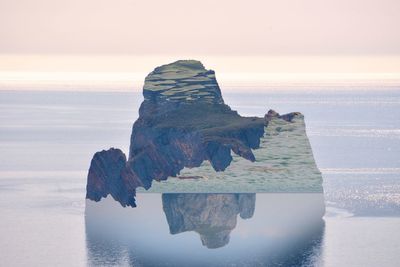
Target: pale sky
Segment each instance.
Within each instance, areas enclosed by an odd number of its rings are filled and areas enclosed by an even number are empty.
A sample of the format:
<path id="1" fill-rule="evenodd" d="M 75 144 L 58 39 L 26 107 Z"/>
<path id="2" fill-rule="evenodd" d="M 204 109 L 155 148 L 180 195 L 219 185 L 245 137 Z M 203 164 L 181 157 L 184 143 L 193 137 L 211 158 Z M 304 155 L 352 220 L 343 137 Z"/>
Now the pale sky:
<path id="1" fill-rule="evenodd" d="M 0 80 L 37 79 L 84 79 L 97 79 L 97 75 L 110 80 L 116 78 L 137 79 L 158 65 L 185 58 L 199 59 L 209 68 L 216 70 L 222 79 L 235 79 L 239 76 L 248 80 L 283 79 L 345 78 L 349 75 L 355 78 L 365 77 L 369 79 L 400 79 L 400 0 L 281 0 L 277 1 L 265 0 L 213 0 L 191 1 L 176 0 L 160 1 L 116 0 L 0 0 Z"/>
<path id="2" fill-rule="evenodd" d="M 199 1 L 181 0 L 156 1 L 150 0 L 0 0 L 0 53 L 102 53 L 111 54 L 119 53 L 148 54 L 177 54 L 184 53 L 228 55 L 331 54 L 361 55 L 368 54 L 400 54 L 400 0 L 244 0 L 203 0 Z"/>

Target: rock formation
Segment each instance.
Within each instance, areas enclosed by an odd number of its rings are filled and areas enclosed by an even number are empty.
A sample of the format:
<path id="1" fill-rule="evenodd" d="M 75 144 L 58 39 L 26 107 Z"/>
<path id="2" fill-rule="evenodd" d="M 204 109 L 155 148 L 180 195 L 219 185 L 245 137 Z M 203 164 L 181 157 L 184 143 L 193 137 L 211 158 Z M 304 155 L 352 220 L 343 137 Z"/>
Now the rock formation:
<path id="1" fill-rule="evenodd" d="M 252 151 L 256 160 L 252 162 L 232 153 L 232 162 L 224 171 L 216 172 L 209 161 L 204 161 L 199 168 L 184 168 L 176 178 L 171 177 L 167 180 L 153 183 L 151 188 L 145 191 L 156 193 L 194 193 L 198 192 L 211 193 L 253 193 L 257 192 L 270 193 L 286 193 L 290 192 L 305 193 L 322 193 L 322 176 L 316 165 L 306 131 L 303 114 L 297 112 L 281 115 L 270 109 L 265 118 L 264 136 L 260 138 L 260 146 Z M 144 192 L 144 188 L 138 188 L 136 192 Z"/>
<path id="2" fill-rule="evenodd" d="M 144 99 L 139 110 L 139 117 L 133 126 L 130 144 L 129 156 L 127 160 L 120 150 L 113 149 L 96 153 L 89 168 L 87 191 L 87 198 L 96 201 L 110 194 L 123 205 L 135 206 L 134 195 L 137 187 L 142 187 L 148 190 L 152 185 L 153 180 L 164 181 L 171 177 L 177 177 L 185 167 L 190 169 L 199 167 L 205 162 L 209 162 L 213 172 L 223 172 L 230 166 L 234 157 L 242 158 L 249 163 L 257 161 L 253 150 L 260 148 L 261 139 L 265 137 L 265 130 L 271 120 L 276 119 L 291 123 L 293 119 L 302 115 L 298 113 L 292 113 L 281 116 L 273 111 L 269 111 L 265 118 L 251 117 L 243 117 L 224 103 L 219 86 L 216 80 L 214 71 L 205 69 L 199 61 L 189 60 L 181 60 L 173 63 L 157 67 L 146 77 L 143 92 Z M 178 180 L 185 182 L 202 177 L 195 174 L 184 176 Z"/>
<path id="3" fill-rule="evenodd" d="M 228 106 L 224 104 L 219 87 L 216 81 L 214 72 L 205 69 L 199 61 L 178 61 L 157 68 L 146 77 L 143 91 L 144 99 L 139 111 L 139 118 L 135 123 L 132 130 L 130 150 L 127 166 L 129 170 L 128 174 L 146 189 L 150 188 L 152 180 L 165 180 L 170 176 L 175 177 L 185 167 L 198 167 L 204 160 L 208 160 L 212 165 L 215 171 L 224 171 L 232 160 L 231 151 L 238 155 L 251 161 L 256 161 L 251 149 L 259 148 L 260 139 L 264 133 L 264 120 L 254 117 L 242 117 Z"/>
<path id="4" fill-rule="evenodd" d="M 126 162 L 126 157 L 122 151 L 118 149 L 112 148 L 108 150 L 95 153 L 90 166 L 87 183 L 87 193 L 86 198 L 96 201 L 99 201 L 104 198 L 109 194 L 116 200 L 120 202 L 122 206 L 136 206 L 134 196 L 136 195 L 134 190 L 130 192 L 121 179 L 121 171 L 125 168 Z"/>

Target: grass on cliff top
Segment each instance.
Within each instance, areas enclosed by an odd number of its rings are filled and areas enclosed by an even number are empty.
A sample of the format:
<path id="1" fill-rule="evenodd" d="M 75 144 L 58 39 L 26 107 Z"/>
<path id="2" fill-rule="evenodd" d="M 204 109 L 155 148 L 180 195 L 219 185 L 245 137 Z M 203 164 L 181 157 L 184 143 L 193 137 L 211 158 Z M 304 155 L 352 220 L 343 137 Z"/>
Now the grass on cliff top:
<path id="1" fill-rule="evenodd" d="M 203 64 L 199 61 L 195 60 L 178 60 L 178 61 L 160 66 L 155 69 L 155 73 L 166 72 L 175 72 L 188 70 L 197 71 L 206 71 Z"/>

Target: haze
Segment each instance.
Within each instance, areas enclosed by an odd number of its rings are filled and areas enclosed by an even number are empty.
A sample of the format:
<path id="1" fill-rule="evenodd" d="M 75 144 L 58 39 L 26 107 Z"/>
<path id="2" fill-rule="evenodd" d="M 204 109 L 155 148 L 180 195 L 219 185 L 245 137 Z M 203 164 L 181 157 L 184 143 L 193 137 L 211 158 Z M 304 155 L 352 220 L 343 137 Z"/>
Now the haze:
<path id="1" fill-rule="evenodd" d="M 273 72 L 281 77 L 288 73 L 294 74 L 305 73 L 312 78 L 313 73 L 318 73 L 318 77 L 330 77 L 334 73 L 356 74 L 363 77 L 383 79 L 398 79 L 400 71 L 400 15 L 400 0 L 367 1 L 363 0 L 351 0 L 321 1 L 317 0 L 283 1 L 250 0 L 246 1 L 227 0 L 215 1 L 188 1 L 174 0 L 168 1 L 104 0 L 34 0 L 0 0 L 0 80 L 28 78 L 27 72 L 34 76 L 39 73 L 61 72 L 134 72 L 138 74 L 146 73 L 155 65 L 165 63 L 163 59 L 195 58 L 204 61 L 205 65 L 228 77 L 237 77 L 238 72 L 244 77 L 254 77 Z"/>

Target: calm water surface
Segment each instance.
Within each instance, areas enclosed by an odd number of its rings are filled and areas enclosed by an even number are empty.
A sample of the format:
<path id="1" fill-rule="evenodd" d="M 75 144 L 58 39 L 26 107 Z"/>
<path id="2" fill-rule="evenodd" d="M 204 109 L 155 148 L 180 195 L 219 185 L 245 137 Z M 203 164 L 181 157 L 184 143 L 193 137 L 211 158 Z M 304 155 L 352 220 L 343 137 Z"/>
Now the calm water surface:
<path id="1" fill-rule="evenodd" d="M 103 252 L 109 249 L 116 261 L 103 263 L 105 265 L 140 265 L 131 260 L 128 247 L 123 245 L 95 248 L 88 238 L 85 223 L 85 190 L 87 169 L 94 152 L 111 147 L 118 147 L 128 152 L 131 127 L 142 99 L 140 93 L 36 92 L 1 91 L 0 96 L 0 210 L 1 214 L 0 227 L 0 266 L 81 266 L 102 264 Z M 317 164 L 323 174 L 327 210 L 319 243 L 307 252 L 300 264 L 315 266 L 398 266 L 400 255 L 400 90 L 387 90 L 352 91 L 308 91 L 252 93 L 242 92 L 224 94 L 225 101 L 241 114 L 262 116 L 271 108 L 281 113 L 300 111 L 305 115 L 307 130 Z M 198 235 L 186 233 L 194 243 L 203 249 Z M 262 199 L 258 197 L 255 208 L 255 214 L 264 207 Z M 159 222 L 161 229 L 168 229 L 165 218 Z M 161 205 L 161 195 L 156 195 L 155 205 Z M 257 217 L 243 221 L 257 223 Z M 228 249 L 235 243 L 230 243 L 224 248 Z M 239 234 L 234 228 L 231 235 Z"/>

